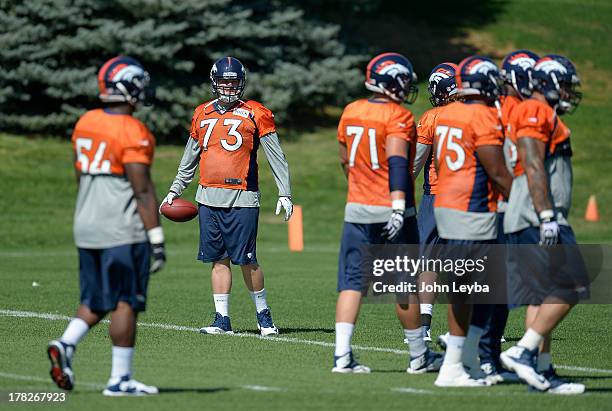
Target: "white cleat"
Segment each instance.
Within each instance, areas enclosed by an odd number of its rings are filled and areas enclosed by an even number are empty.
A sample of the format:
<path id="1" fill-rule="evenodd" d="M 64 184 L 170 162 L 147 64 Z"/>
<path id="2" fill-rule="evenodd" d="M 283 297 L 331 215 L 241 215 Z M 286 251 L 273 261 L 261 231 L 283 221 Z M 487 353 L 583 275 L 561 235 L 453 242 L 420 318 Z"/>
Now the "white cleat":
<path id="1" fill-rule="evenodd" d="M 505 368 L 516 373 L 518 377 L 532 387 L 540 391 L 546 391 L 550 386 L 550 382 L 541 374 L 537 372 L 534 365 L 537 351 L 532 352 L 523 347 L 517 345 L 501 353 L 500 358 L 502 363 Z"/>
<path id="2" fill-rule="evenodd" d="M 483 379 L 473 379 L 464 369 L 461 363 L 455 364 L 443 364 L 441 368 L 438 376 L 434 384 L 439 387 L 486 387 L 491 385 L 489 382 Z"/>
<path id="3" fill-rule="evenodd" d="M 103 391 L 103 395 L 116 397 L 121 396 L 140 396 L 155 395 L 159 393 L 157 387 L 149 386 L 135 380 L 131 379 L 129 375 L 124 375 L 126 376 L 112 378 L 108 381 L 106 389 Z"/>
<path id="4" fill-rule="evenodd" d="M 279 331 L 277 327 L 273 325 L 273 327 L 264 327 L 266 328 L 260 327 L 258 324 L 258 328 L 262 337 L 264 337 L 272 335 L 278 335 L 279 333 Z"/>
<path id="5" fill-rule="evenodd" d="M 566 382 L 557 386 L 549 388 L 547 392 L 551 394 L 562 395 L 577 395 L 585 393 L 586 388 L 584 384 L 576 383 Z"/>
<path id="6" fill-rule="evenodd" d="M 257 314 L 257 326 L 261 336 L 263 337 L 273 335 L 279 335 L 279 330 L 275 325 L 272 320 L 270 309 L 266 308 Z"/>
<path id="7" fill-rule="evenodd" d="M 371 369 L 364 365 L 358 363 L 354 358 L 352 352 L 349 352 L 346 354 L 338 357 L 334 355 L 334 366 L 332 369 L 332 373 L 342 373 L 367 374 L 371 373 Z"/>

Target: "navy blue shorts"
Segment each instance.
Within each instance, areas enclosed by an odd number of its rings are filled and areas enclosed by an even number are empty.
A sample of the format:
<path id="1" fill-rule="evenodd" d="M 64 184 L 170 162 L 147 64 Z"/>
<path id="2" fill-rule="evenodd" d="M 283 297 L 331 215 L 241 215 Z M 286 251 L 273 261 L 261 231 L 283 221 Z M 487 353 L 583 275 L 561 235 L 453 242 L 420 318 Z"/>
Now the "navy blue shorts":
<path id="1" fill-rule="evenodd" d="M 146 306 L 146 298 L 150 267 L 150 246 L 148 242 L 125 245 L 104 249 L 87 249 L 79 248 L 80 294 L 80 302 L 95 312 L 107 312 L 115 310 L 119 301 L 127 302 L 135 311 L 144 311 Z"/>
<path id="2" fill-rule="evenodd" d="M 508 298 L 513 306 L 529 304 L 539 305 L 548 297 L 553 297 L 573 305 L 583 298 L 589 298 L 589 279 L 583 258 L 578 247 L 570 247 L 577 244 L 573 231 L 570 226 L 559 225 L 559 244 L 569 247 L 543 247 L 539 245 L 540 236 L 539 227 L 530 227 L 515 233 L 507 234 L 509 247 L 507 252 Z M 511 247 L 520 244 L 534 246 L 526 247 Z"/>
<path id="3" fill-rule="evenodd" d="M 229 208 L 213 207 L 199 204 L 200 244 L 198 259 L 204 262 L 215 262 L 229 258 L 234 265 L 245 265 L 257 263 L 256 252 L 256 244 L 258 225 L 259 207 L 235 207 Z"/>
<path id="4" fill-rule="evenodd" d="M 361 266 L 363 254 L 362 247 L 367 245 L 384 244 L 389 243 L 386 239 L 382 237 L 382 231 L 386 223 L 363 224 L 344 222 L 339 258 L 338 273 L 338 282 L 337 291 L 352 290 L 364 292 L 364 283 L 362 277 Z M 416 219 L 415 217 L 410 217 L 405 219 L 402 231 L 393 242 L 393 244 L 419 244 L 419 234 Z"/>
<path id="5" fill-rule="evenodd" d="M 422 256 L 428 257 L 432 255 L 432 246 L 442 243 L 438 233 L 434 213 L 434 205 L 435 195 L 428 195 L 424 194 L 422 198 L 418 211 L 417 218 L 420 242 L 419 255 Z"/>

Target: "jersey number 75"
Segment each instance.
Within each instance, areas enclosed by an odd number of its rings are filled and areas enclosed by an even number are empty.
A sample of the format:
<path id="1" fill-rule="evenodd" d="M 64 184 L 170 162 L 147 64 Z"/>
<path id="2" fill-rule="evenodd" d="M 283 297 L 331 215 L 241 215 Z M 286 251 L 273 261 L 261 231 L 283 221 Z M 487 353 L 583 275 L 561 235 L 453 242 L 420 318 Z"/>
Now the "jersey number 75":
<path id="1" fill-rule="evenodd" d="M 439 139 L 437 142 L 436 158 L 439 163 L 443 151 L 447 167 L 452 171 L 457 171 L 464 165 L 465 159 L 465 152 L 462 146 L 454 140 L 462 140 L 463 129 L 441 125 L 436 127 L 436 134 Z M 452 157 L 451 152 L 454 153 L 455 160 Z"/>

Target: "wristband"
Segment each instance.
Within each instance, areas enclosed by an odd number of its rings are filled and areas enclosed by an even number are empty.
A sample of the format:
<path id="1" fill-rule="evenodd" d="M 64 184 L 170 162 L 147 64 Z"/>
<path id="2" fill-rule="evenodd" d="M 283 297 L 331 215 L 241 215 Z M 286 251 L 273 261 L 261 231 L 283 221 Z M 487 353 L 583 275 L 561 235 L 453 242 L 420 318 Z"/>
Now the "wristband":
<path id="1" fill-rule="evenodd" d="M 539 213 L 539 217 L 540 221 L 549 221 L 553 219 L 554 217 L 554 211 L 551 209 L 546 209 L 548 210 L 544 210 Z"/>
<path id="2" fill-rule="evenodd" d="M 161 226 L 157 226 L 147 231 L 147 235 L 150 243 L 153 244 L 160 244 L 164 242 L 164 235 L 163 230 Z"/>
<path id="3" fill-rule="evenodd" d="M 404 211 L 405 209 L 406 202 L 405 199 L 395 199 L 397 200 L 392 200 L 392 209 L 395 210 L 399 210 Z"/>

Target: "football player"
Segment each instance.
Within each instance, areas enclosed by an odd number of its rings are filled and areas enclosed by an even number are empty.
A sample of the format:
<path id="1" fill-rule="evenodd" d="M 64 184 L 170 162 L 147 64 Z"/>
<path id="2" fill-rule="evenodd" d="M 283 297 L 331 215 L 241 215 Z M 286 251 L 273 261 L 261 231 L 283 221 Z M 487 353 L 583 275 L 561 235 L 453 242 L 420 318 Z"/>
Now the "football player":
<path id="1" fill-rule="evenodd" d="M 338 266 L 338 297 L 336 310 L 334 367 L 331 372 L 344 373 L 370 373 L 370 368 L 356 362 L 351 349 L 351 340 L 359 312 L 362 294 L 366 287 L 361 274 L 362 247 L 369 244 L 402 243 L 418 244 L 418 231 L 415 214 L 412 168 L 415 148 L 416 132 L 412 113 L 401 105 L 405 100 L 410 104 L 415 101 L 418 90 L 416 86 L 416 75 L 409 60 L 397 53 L 384 53 L 373 58 L 367 66 L 365 87 L 374 94 L 369 98 L 357 100 L 345 107 L 338 128 L 338 135 L 340 159 L 348 182 L 348 193 Z M 429 351 L 423 339 L 419 311 L 418 296 L 412 295 L 410 300 L 416 303 L 396 305 L 396 311 L 404 330 L 411 353 L 407 373 L 419 373 L 438 370 L 442 357 Z"/>
<path id="2" fill-rule="evenodd" d="M 423 195 L 418 211 L 417 218 L 421 247 L 419 255 L 428 256 L 431 252 L 430 248 L 440 242 L 433 213 L 433 204 L 437 188 L 437 177 L 434 163 L 432 147 L 435 129 L 434 125 L 439 109 L 454 100 L 456 92 L 455 73 L 457 66 L 452 63 L 442 63 L 434 67 L 429 77 L 428 90 L 430 94 L 430 102 L 433 107 L 422 115 L 417 125 L 417 134 L 416 155 L 414 163 L 414 174 L 416 179 L 422 168 L 424 172 Z M 419 296 L 421 303 L 420 308 L 424 338 L 427 343 L 432 341 L 430 331 L 435 293 L 428 293 L 422 292 Z M 422 272 L 419 277 L 422 282 L 433 283 L 437 277 L 436 272 Z"/>
<path id="3" fill-rule="evenodd" d="M 256 245 L 260 200 L 257 153 L 261 144 L 271 167 L 279 192 L 276 215 L 284 208 L 286 221 L 291 217 L 293 209 L 288 165 L 280 145 L 272 112 L 260 103 L 253 100 L 242 101 L 247 79 L 245 68 L 239 60 L 233 57 L 223 57 L 213 64 L 210 74 L 212 89 L 217 98 L 199 105 L 195 110 L 189 137 L 174 181 L 163 203 L 172 204 L 173 199 L 180 196 L 192 180 L 199 165 L 200 177 L 196 197 L 199 207 L 200 239 L 198 259 L 205 263 L 212 262 L 211 280 L 216 315 L 211 325 L 200 330 L 204 334 L 232 333 L 229 311 L 229 301 L 232 282 L 230 263 L 240 266 L 246 284 L 256 308 L 257 325 L 262 337 L 278 333 L 267 303 L 263 272 L 256 255 Z"/>
<path id="4" fill-rule="evenodd" d="M 504 93 L 499 99 L 500 103 L 501 119 L 504 132 L 504 155 L 509 172 L 514 175 L 514 167 L 516 163 L 516 147 L 508 136 L 507 128 L 511 112 L 516 105 L 531 95 L 532 86 L 531 81 L 531 71 L 539 57 L 534 53 L 528 50 L 517 50 L 508 54 L 503 60 L 501 74 L 504 81 Z M 501 366 L 499 357 L 501 353 L 501 343 L 505 341 L 503 334 L 509 314 L 507 304 L 495 304 L 490 320 L 485 327 L 479 346 L 479 353 L 482 370 L 491 378 L 495 378 L 499 382 L 507 381 L 516 382 L 516 375 L 505 371 Z M 507 203 L 501 196 L 498 202 L 498 243 L 503 244 L 507 243 L 503 228 L 503 218 Z"/>
<path id="5" fill-rule="evenodd" d="M 155 140 L 145 125 L 131 115 L 143 104 L 148 104 L 152 96 L 149 75 L 137 60 L 120 55 L 106 62 L 98 73 L 99 96 L 105 107 L 86 112 L 77 122 L 72 136 L 78 191 L 74 222 L 74 235 L 79 257 L 80 279 L 80 307 L 61 337 L 49 343 L 47 351 L 51 364 L 51 377 L 58 387 L 70 391 L 75 384 L 71 365 L 76 346 L 92 327 L 110 313 L 109 332 L 112 344 L 112 372 L 103 395 L 119 396 L 158 394 L 157 388 L 140 383 L 132 378 L 132 366 L 138 313 L 145 310 L 149 274 L 159 271 L 165 263 L 164 235 L 159 220 L 154 186 L 150 176 Z"/>
<path id="6" fill-rule="evenodd" d="M 533 95 L 516 106 L 510 116 L 510 137 L 518 147 L 518 161 L 514 171 L 517 175 L 514 181 L 504 220 L 504 229 L 511 244 L 533 244 L 527 257 L 534 267 L 530 269 L 524 264 L 514 264 L 508 280 L 519 282 L 523 289 L 517 292 L 521 300 L 532 303 L 527 312 L 526 323 L 527 330 L 517 345 L 502 353 L 501 360 L 505 367 L 516 372 L 520 378 L 534 389 L 555 394 L 579 394 L 585 391 L 585 385 L 568 382 L 560 378 L 553 369 L 550 351 L 551 334 L 580 298 L 588 296 L 588 279 L 582 258 L 575 249 L 576 239 L 567 218 L 571 204 L 572 178 L 570 131 L 558 116 L 574 110 L 580 102 L 581 94 L 576 88 L 581 84 L 574 65 L 566 56 L 548 55 L 537 61 L 533 69 Z M 562 264 L 551 268 L 556 260 L 563 260 Z M 563 244 L 555 250 L 554 244 Z"/>
<path id="7" fill-rule="evenodd" d="M 434 213 L 438 232 L 443 244 L 462 246 L 479 246 L 495 243 L 497 235 L 496 201 L 498 192 L 508 196 L 512 178 L 505 166 L 502 147 L 503 141 L 502 127 L 494 103 L 501 93 L 501 79 L 497 66 L 487 57 L 473 56 L 463 60 L 458 67 L 456 76 L 457 94 L 463 100 L 451 103 L 439 112 L 435 124 L 434 146 L 438 179 L 438 188 L 434 203 Z M 443 387 L 469 387 L 490 385 L 488 381 L 477 378 L 482 374 L 477 358 L 478 342 L 490 313 L 490 305 L 475 304 L 473 310 L 459 298 L 452 300 L 448 310 L 450 335 L 447 341 L 446 354 L 435 385 Z M 470 374 L 464 370 L 464 366 L 469 370 Z"/>

